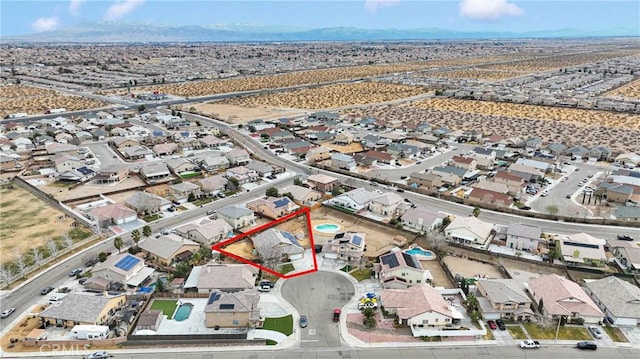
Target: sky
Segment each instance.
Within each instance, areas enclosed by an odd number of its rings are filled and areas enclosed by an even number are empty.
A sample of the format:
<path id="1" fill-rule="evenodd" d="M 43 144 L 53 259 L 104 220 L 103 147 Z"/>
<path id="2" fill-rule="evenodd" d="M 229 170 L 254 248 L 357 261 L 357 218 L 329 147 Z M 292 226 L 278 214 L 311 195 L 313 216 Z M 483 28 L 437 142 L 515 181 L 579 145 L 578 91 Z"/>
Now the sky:
<path id="1" fill-rule="evenodd" d="M 460 31 L 502 31 L 519 32 L 573 28 L 588 31 L 594 31 L 619 27 L 637 29 L 640 37 L 640 0 L 587 1 L 582 0 L 552 1 L 541 0 L 529 1 L 497 0 L 442 0 L 438 1 L 422 0 L 307 0 L 285 1 L 261 0 L 203 0 L 197 1 L 165 0 L 44 0 L 39 1 L 21 0 L 1 0 L 0 5 L 0 36 L 20 35 L 54 30 L 80 23 L 100 21 L 117 21 L 163 25 L 198 25 L 202 26 L 238 24 L 257 26 L 279 26 L 299 28 L 352 27 L 378 29 L 442 28 Z"/>

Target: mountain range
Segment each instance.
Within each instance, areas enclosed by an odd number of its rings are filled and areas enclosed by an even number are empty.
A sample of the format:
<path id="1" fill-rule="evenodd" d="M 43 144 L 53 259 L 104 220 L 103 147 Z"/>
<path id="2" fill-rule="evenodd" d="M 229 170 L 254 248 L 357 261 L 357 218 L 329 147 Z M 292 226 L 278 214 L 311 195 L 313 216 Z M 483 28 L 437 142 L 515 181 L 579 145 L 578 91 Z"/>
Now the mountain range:
<path id="1" fill-rule="evenodd" d="M 292 41 L 355 41 L 465 39 L 504 39 L 527 38 L 570 38 L 593 37 L 617 37 L 638 36 L 637 29 L 619 27 L 597 31 L 584 31 L 576 29 L 564 29 L 545 31 L 517 32 L 467 32 L 436 28 L 406 29 L 367 29 L 352 27 L 339 27 L 308 29 L 281 27 L 269 27 L 245 25 L 176 26 L 117 22 L 94 22 L 75 25 L 52 31 L 18 36 L 2 37 L 2 42 L 62 42 L 66 43 L 119 42 L 250 42 L 263 41 L 267 42 Z"/>

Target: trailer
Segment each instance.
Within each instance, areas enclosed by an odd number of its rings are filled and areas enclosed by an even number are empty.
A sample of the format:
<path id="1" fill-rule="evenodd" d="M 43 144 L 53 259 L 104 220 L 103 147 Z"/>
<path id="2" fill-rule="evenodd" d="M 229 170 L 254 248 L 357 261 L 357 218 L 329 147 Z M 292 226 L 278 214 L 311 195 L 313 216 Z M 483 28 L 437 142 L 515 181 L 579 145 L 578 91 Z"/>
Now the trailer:
<path id="1" fill-rule="evenodd" d="M 53 114 L 66 112 L 66 109 L 64 108 L 57 108 L 55 109 L 51 109 L 46 112 L 48 114 Z"/>
<path id="2" fill-rule="evenodd" d="M 72 328 L 71 333 L 74 338 L 80 340 L 99 340 L 106 339 L 109 333 L 109 326 L 89 325 L 77 325 Z"/>
<path id="3" fill-rule="evenodd" d="M 12 114 L 9 114 L 9 117 L 10 119 L 17 118 L 27 117 L 29 115 L 26 113 L 16 113 Z"/>

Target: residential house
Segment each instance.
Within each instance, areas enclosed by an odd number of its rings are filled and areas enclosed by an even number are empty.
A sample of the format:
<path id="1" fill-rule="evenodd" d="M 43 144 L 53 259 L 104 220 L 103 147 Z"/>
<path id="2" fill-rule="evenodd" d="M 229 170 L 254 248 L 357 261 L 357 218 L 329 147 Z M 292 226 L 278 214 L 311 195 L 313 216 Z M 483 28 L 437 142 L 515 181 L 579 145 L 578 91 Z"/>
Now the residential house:
<path id="1" fill-rule="evenodd" d="M 129 147 L 140 146 L 140 142 L 134 139 L 127 137 L 116 137 L 111 140 L 110 143 L 118 149 L 120 150 L 121 149 Z"/>
<path id="2" fill-rule="evenodd" d="M 604 248 L 606 241 L 601 239 L 598 239 L 586 233 L 579 233 L 565 236 L 556 241 L 556 246 L 560 248 L 564 261 L 568 263 L 581 265 L 584 264 L 595 266 L 604 266 L 607 262 L 607 257 Z"/>
<path id="3" fill-rule="evenodd" d="M 599 323 L 603 320 L 604 314 L 598 307 L 584 290 L 578 284 L 558 275 L 554 273 L 535 278 L 529 279 L 528 284 L 529 292 L 536 303 L 543 302 L 542 315 L 546 318 L 560 321 L 560 317 L 564 317 L 569 320 L 576 319 L 582 319 L 584 323 L 593 324 Z"/>
<path id="4" fill-rule="evenodd" d="M 197 184 L 189 182 L 182 182 L 173 184 L 168 187 L 168 191 L 167 196 L 172 199 L 180 203 L 188 202 L 189 198 L 197 199 L 203 196 L 202 195 L 201 189 Z"/>
<path id="5" fill-rule="evenodd" d="M 431 171 L 436 174 L 440 175 L 442 179 L 445 184 L 456 185 L 463 179 L 464 179 L 467 172 L 465 169 L 458 167 L 451 166 L 447 165 L 448 166 L 438 166 L 434 167 Z M 448 176 L 455 176 L 455 181 L 451 182 L 444 179 Z"/>
<path id="6" fill-rule="evenodd" d="M 234 149 L 226 153 L 226 157 L 229 161 L 230 164 L 235 166 L 240 165 L 245 165 L 252 161 L 251 160 L 249 153 L 245 150 L 241 148 L 234 148 Z"/>
<path id="7" fill-rule="evenodd" d="M 402 251 L 398 248 L 394 246 L 389 253 L 379 257 L 380 262 L 374 264 L 374 271 L 377 279 L 379 278 L 384 288 L 406 288 L 418 284 L 431 283 L 433 279 L 429 271 L 423 269 L 422 265 L 415 255 L 409 254 Z"/>
<path id="8" fill-rule="evenodd" d="M 166 161 L 167 166 L 170 170 L 173 173 L 177 176 L 187 173 L 192 173 L 197 172 L 198 169 L 196 165 L 189 161 L 183 158 L 179 158 L 175 159 L 170 159 Z"/>
<path id="9" fill-rule="evenodd" d="M 531 300 L 523 290 L 519 282 L 513 279 L 479 279 L 475 283 L 478 292 L 477 299 L 483 319 L 490 320 L 504 319 L 528 322 L 535 317 L 531 307 Z"/>
<path id="10" fill-rule="evenodd" d="M 278 265 L 282 261 L 291 260 L 295 260 L 303 258 L 305 250 L 300 244 L 295 235 L 289 232 L 271 228 L 257 234 L 251 236 L 252 243 L 259 256 L 265 261 L 277 260 Z"/>
<path id="11" fill-rule="evenodd" d="M 93 180 L 96 184 L 115 183 L 121 181 L 127 178 L 129 174 L 129 168 L 125 166 L 121 165 L 111 165 L 99 170 Z"/>
<path id="12" fill-rule="evenodd" d="M 22 167 L 19 163 L 17 159 L 11 156 L 0 153 L 0 170 L 5 171 L 10 171 L 12 170 L 21 169 Z"/>
<path id="13" fill-rule="evenodd" d="M 68 294 L 64 299 L 55 305 L 51 305 L 37 314 L 41 321 L 49 326 L 70 328 L 76 325 L 104 325 L 108 324 L 110 320 L 126 303 L 126 299 L 124 294 L 119 294 L 115 295 L 107 294 L 96 295 L 95 293 L 88 293 L 74 292 Z"/>
<path id="14" fill-rule="evenodd" d="M 84 166 L 84 161 L 78 157 L 65 154 L 61 153 L 53 156 L 53 161 L 56 171 L 60 173 L 79 168 Z"/>
<path id="15" fill-rule="evenodd" d="M 143 192 L 136 192 L 125 200 L 125 205 L 134 210 L 141 216 L 145 216 L 157 213 L 158 212 L 167 210 L 172 205 L 170 201 L 151 193 Z"/>
<path id="16" fill-rule="evenodd" d="M 153 158 L 153 151 L 148 148 L 144 146 L 133 146 L 129 147 L 119 149 L 120 154 L 125 158 L 130 160 L 134 160 L 146 158 Z"/>
<path id="17" fill-rule="evenodd" d="M 400 220 L 404 229 L 416 232 L 423 232 L 425 233 L 433 231 L 443 224 L 443 220 L 447 215 L 441 212 L 436 213 L 426 207 L 422 206 L 416 206 L 416 207 L 407 209 L 402 216 Z"/>
<path id="18" fill-rule="evenodd" d="M 96 222 L 100 227 L 105 228 L 114 225 L 119 225 L 135 221 L 137 220 L 137 212 L 119 203 L 114 204 L 110 204 L 92 209 L 88 214 L 88 217 Z"/>
<path id="19" fill-rule="evenodd" d="M 155 156 L 160 157 L 173 155 L 173 154 L 177 153 L 178 149 L 178 144 L 174 143 L 160 143 L 162 144 L 157 144 L 153 146 L 152 150 Z"/>
<path id="20" fill-rule="evenodd" d="M 621 265 L 626 269 L 636 274 L 640 274 L 640 242 L 634 241 L 623 241 L 615 239 L 608 241 L 608 245 L 612 254 Z M 624 207 L 627 208 L 635 208 L 633 207 Z"/>
<path id="21" fill-rule="evenodd" d="M 234 178 L 237 180 L 240 185 L 247 183 L 258 181 L 259 179 L 258 173 L 254 170 L 250 170 L 250 169 L 244 166 L 240 166 L 236 167 L 233 167 L 226 170 L 226 175 L 227 179 Z"/>
<path id="22" fill-rule="evenodd" d="M 634 168 L 640 166 L 640 155 L 630 152 L 628 153 L 623 153 L 617 156 L 614 160 L 614 165 L 622 167 Z"/>
<path id="23" fill-rule="evenodd" d="M 333 239 L 327 242 L 323 245 L 322 252 L 325 258 L 342 260 L 351 263 L 361 263 L 366 247 L 366 233 L 350 232 L 340 232 L 335 234 Z"/>
<path id="24" fill-rule="evenodd" d="M 280 173 L 285 172 L 283 167 L 273 165 L 265 162 L 259 161 L 253 161 L 246 165 L 247 169 L 255 171 L 259 176 L 264 177 L 268 177 Z"/>
<path id="25" fill-rule="evenodd" d="M 473 216 L 464 217 L 462 216 L 458 216 L 448 225 L 445 231 L 447 238 L 453 242 L 483 249 L 487 248 L 495 234 L 494 226 L 490 223 L 484 222 Z"/>
<path id="26" fill-rule="evenodd" d="M 248 209 L 243 207 L 231 206 L 226 206 L 220 209 L 219 209 L 217 213 L 219 218 L 224 220 L 231 225 L 234 230 L 236 230 L 248 226 L 253 226 L 255 223 L 255 217 L 254 212 Z"/>
<path id="27" fill-rule="evenodd" d="M 516 164 L 532 167 L 542 172 L 543 173 L 549 173 L 554 171 L 555 169 L 555 164 L 551 162 L 548 162 L 530 159 L 522 158 L 518 158 L 516 162 Z"/>
<path id="28" fill-rule="evenodd" d="M 374 166 L 379 164 L 388 165 L 395 165 L 395 157 L 388 153 L 375 150 L 370 150 L 365 152 L 356 154 L 354 157 L 356 160 L 356 162 L 363 166 Z"/>
<path id="29" fill-rule="evenodd" d="M 251 201 L 246 204 L 247 208 L 260 215 L 269 218 L 276 219 L 291 213 L 300 207 L 287 197 L 267 197 L 265 198 L 261 198 Z"/>
<path id="30" fill-rule="evenodd" d="M 386 289 L 382 290 L 380 296 L 382 304 L 386 310 L 393 314 L 397 315 L 400 324 L 413 328 L 452 328 L 459 327 L 463 316 L 459 311 L 453 309 L 452 305 L 446 301 L 440 292 L 427 284 L 420 284 L 404 289 Z"/>
<path id="31" fill-rule="evenodd" d="M 33 143 L 29 138 L 21 137 L 17 137 L 11 140 L 11 147 L 16 149 L 15 150 L 16 152 L 24 151 L 32 149 L 35 147 Z"/>
<path id="32" fill-rule="evenodd" d="M 345 131 L 344 130 L 343 132 L 336 134 L 335 138 L 333 141 L 334 144 L 341 145 L 347 145 L 351 144 L 354 140 L 354 137 L 352 133 Z"/>
<path id="33" fill-rule="evenodd" d="M 357 188 L 353 190 L 345 193 L 344 193 L 329 200 L 325 202 L 330 205 L 335 206 L 354 211 L 358 211 L 367 208 L 371 199 L 372 199 L 378 196 L 378 192 L 369 191 L 364 188 Z"/>
<path id="34" fill-rule="evenodd" d="M 64 153 L 65 154 L 71 155 L 73 156 L 78 154 L 78 146 L 73 145 L 69 144 L 55 143 L 51 143 L 44 146 L 48 154 L 52 155 Z"/>
<path id="35" fill-rule="evenodd" d="M 371 199 L 369 202 L 368 207 L 370 211 L 381 216 L 394 216 L 396 213 L 396 209 L 398 205 L 404 201 L 404 198 L 400 196 L 393 192 L 387 192 Z"/>
<path id="36" fill-rule="evenodd" d="M 338 179 L 334 177 L 322 174 L 312 174 L 307 177 L 307 182 L 310 188 L 322 193 L 332 192 L 332 190 L 340 185 L 340 183 Z"/>
<path id="37" fill-rule="evenodd" d="M 210 263 L 202 266 L 194 266 L 183 287 L 186 292 L 195 292 L 203 294 L 219 291 L 224 292 L 238 292 L 254 288 L 258 277 L 259 270 L 257 267 L 247 264 L 216 264 Z"/>
<path id="38" fill-rule="evenodd" d="M 491 181 L 483 180 L 476 183 L 471 184 L 471 187 L 475 189 L 476 188 L 489 191 L 494 192 L 505 194 L 509 193 L 509 189 L 507 185 L 503 183 L 499 183 Z"/>
<path id="39" fill-rule="evenodd" d="M 283 194 L 291 193 L 293 199 L 296 204 L 305 206 L 317 201 L 321 199 L 323 195 L 319 192 L 309 188 L 296 185 L 290 185 L 280 190 L 280 193 Z"/>
<path id="40" fill-rule="evenodd" d="M 475 147 L 473 150 L 473 156 L 477 158 L 478 157 L 482 157 L 488 159 L 492 161 L 495 161 L 496 157 L 496 152 L 495 150 L 491 148 Z"/>
<path id="41" fill-rule="evenodd" d="M 468 197 L 470 201 L 482 203 L 487 204 L 491 204 L 500 207 L 510 207 L 513 203 L 512 197 L 506 194 L 492 191 L 475 187 L 477 188 L 473 188 Z"/>
<path id="42" fill-rule="evenodd" d="M 386 147 L 386 152 L 393 156 L 397 158 L 401 158 L 410 159 L 420 155 L 421 151 L 418 147 L 406 144 L 398 143 L 392 143 Z"/>
<path id="43" fill-rule="evenodd" d="M 167 167 L 166 163 L 162 162 L 153 162 L 142 165 L 140 169 L 140 173 L 146 180 L 151 182 L 164 180 L 170 178 L 171 174 L 168 167 Z"/>
<path id="44" fill-rule="evenodd" d="M 640 323 L 640 288 L 624 280 L 614 276 L 609 276 L 601 279 L 585 281 L 585 291 L 596 304 L 603 312 L 608 322 L 616 326 L 622 326 L 637 327 Z"/>
<path id="45" fill-rule="evenodd" d="M 175 234 L 170 234 L 166 235 L 161 235 L 158 237 L 147 238 L 142 241 L 138 245 L 142 252 L 146 254 L 146 260 L 150 260 L 155 261 L 163 265 L 169 266 L 177 262 L 181 262 L 189 259 L 200 247 L 199 243 L 186 239 Z"/>
<path id="46" fill-rule="evenodd" d="M 200 219 L 181 225 L 175 228 L 175 233 L 180 236 L 198 242 L 198 243 L 207 245 L 219 242 L 224 239 L 232 237 L 233 233 L 233 229 L 229 223 L 222 219 L 218 219 L 200 218 Z"/>
<path id="47" fill-rule="evenodd" d="M 220 175 L 209 176 L 201 179 L 196 180 L 194 183 L 200 187 L 203 195 L 209 197 L 214 196 L 223 191 L 224 191 L 228 181 L 224 176 Z"/>
<path id="48" fill-rule="evenodd" d="M 540 241 L 546 242 L 546 239 L 541 238 L 542 232 L 541 228 L 537 226 L 518 223 L 510 223 L 506 230 L 502 239 L 506 241 L 506 247 L 513 249 L 527 251 L 537 253 Z"/>
<path id="49" fill-rule="evenodd" d="M 596 190 L 594 194 L 602 196 L 602 198 L 607 200 L 609 202 L 615 203 L 619 203 L 623 204 L 628 202 L 632 197 L 634 193 L 634 187 L 631 185 L 615 183 L 601 182 Z"/>
<path id="50" fill-rule="evenodd" d="M 324 146 L 320 146 L 310 149 L 307 155 L 307 160 L 311 163 L 313 163 L 326 160 L 330 158 L 331 156 L 331 150 L 328 148 Z"/>
<path id="51" fill-rule="evenodd" d="M 435 173 L 428 173 L 412 172 L 407 182 L 409 185 L 416 184 L 422 188 L 429 189 L 429 190 L 441 187 L 444 183 L 441 176 Z"/>
<path id="52" fill-rule="evenodd" d="M 208 135 L 199 139 L 201 146 L 207 148 L 219 148 L 224 146 L 225 147 L 229 145 L 229 141 L 225 139 L 222 139 L 212 135 Z"/>
<path id="53" fill-rule="evenodd" d="M 499 184 L 503 184 L 507 186 L 508 190 L 508 194 L 513 196 L 517 196 L 522 193 L 522 192 L 525 187 L 524 179 L 521 177 L 510 173 L 505 171 L 498 171 L 493 178 L 493 182 Z"/>
<path id="54" fill-rule="evenodd" d="M 541 151 L 542 153 L 551 155 L 555 157 L 562 155 L 562 154 L 567 148 L 567 146 L 561 143 L 550 143 L 542 148 Z"/>
<path id="55" fill-rule="evenodd" d="M 245 291 L 228 293 L 224 292 L 212 292 L 205 307 L 205 326 L 208 328 L 254 328 L 260 324 L 260 311 L 258 304 L 260 297 L 256 289 L 250 289 Z"/>
<path id="56" fill-rule="evenodd" d="M 196 161 L 199 161 L 199 164 L 202 169 L 209 172 L 216 172 L 216 171 L 228 168 L 230 165 L 229 160 L 220 152 L 208 152 L 204 155 L 199 157 Z"/>
<path id="57" fill-rule="evenodd" d="M 476 159 L 468 157 L 457 156 L 453 156 L 450 162 L 452 166 L 459 167 L 466 170 L 466 171 L 471 172 L 476 170 L 478 164 Z"/>
<path id="58" fill-rule="evenodd" d="M 536 181 L 543 177 L 545 173 L 538 169 L 530 166 L 514 163 L 508 167 L 508 172 L 514 175 L 521 177 L 523 180 L 528 182 L 533 180 Z"/>
<path id="59" fill-rule="evenodd" d="M 585 158 L 588 156 L 589 150 L 586 148 L 582 146 L 574 146 L 565 150 L 565 154 L 569 156 L 576 157 L 576 159 L 580 159 Z"/>
<path id="60" fill-rule="evenodd" d="M 332 153 L 331 156 L 331 166 L 337 168 L 341 169 L 352 170 L 357 167 L 357 163 L 353 157 L 345 154 L 339 153 Z"/>
<path id="61" fill-rule="evenodd" d="M 527 150 L 536 150 L 540 148 L 542 144 L 542 140 L 538 137 L 530 137 L 526 139 L 525 139 L 524 143 Z"/>
<path id="62" fill-rule="evenodd" d="M 127 253 L 120 254 L 109 256 L 105 262 L 101 262 L 95 265 L 92 271 L 92 278 L 103 278 L 111 282 L 125 284 L 132 287 L 136 287 L 143 283 L 154 271 L 152 268 L 146 267 L 144 261 L 140 258 Z"/>
<path id="63" fill-rule="evenodd" d="M 57 174 L 56 180 L 60 181 L 83 182 L 87 182 L 96 175 L 95 171 L 85 166 L 83 166 L 78 168 L 65 171 Z"/>
<path id="64" fill-rule="evenodd" d="M 598 161 L 608 161 L 611 155 L 611 151 L 609 148 L 602 146 L 597 146 L 589 150 L 589 151 L 587 155 L 589 159 L 592 159 Z"/>

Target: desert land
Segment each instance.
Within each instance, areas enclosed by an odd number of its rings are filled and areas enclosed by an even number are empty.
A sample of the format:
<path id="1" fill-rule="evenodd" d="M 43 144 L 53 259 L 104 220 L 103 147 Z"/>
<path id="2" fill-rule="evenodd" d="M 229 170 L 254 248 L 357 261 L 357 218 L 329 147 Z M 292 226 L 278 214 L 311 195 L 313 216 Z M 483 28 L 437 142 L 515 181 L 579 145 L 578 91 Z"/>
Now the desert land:
<path id="1" fill-rule="evenodd" d="M 13 113 L 23 113 L 34 114 L 43 113 L 48 110 L 56 108 L 64 108 L 68 111 L 71 111 L 103 107 L 109 104 L 100 101 L 79 96 L 65 95 L 59 92 L 47 89 L 37 87 L 22 85 L 0 85 L 0 117 L 4 117 Z"/>
<path id="2" fill-rule="evenodd" d="M 636 80 L 616 89 L 605 94 L 605 96 L 618 96 L 628 98 L 636 99 L 640 99 L 640 80 Z"/>

